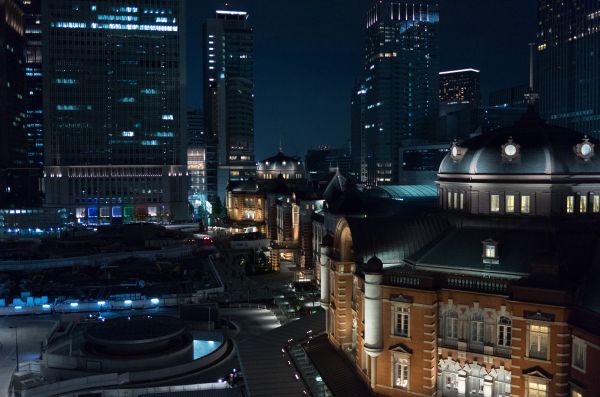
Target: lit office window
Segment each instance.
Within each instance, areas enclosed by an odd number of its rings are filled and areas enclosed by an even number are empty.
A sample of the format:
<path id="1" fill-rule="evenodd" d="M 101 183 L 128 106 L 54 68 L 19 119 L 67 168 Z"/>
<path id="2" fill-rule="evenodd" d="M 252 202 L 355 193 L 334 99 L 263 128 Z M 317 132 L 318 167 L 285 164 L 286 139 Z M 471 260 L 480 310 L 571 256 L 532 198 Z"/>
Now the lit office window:
<path id="1" fill-rule="evenodd" d="M 543 383 L 539 383 L 534 381 L 529 381 L 528 384 L 528 397 L 546 397 L 548 396 L 547 391 L 547 384 Z"/>
<path id="2" fill-rule="evenodd" d="M 595 193 L 592 197 L 592 212 L 597 213 L 599 213 L 600 211 L 600 195 L 596 194 Z"/>
<path id="3" fill-rule="evenodd" d="M 394 361 L 394 387 L 399 388 L 404 388 L 404 389 L 408 388 L 409 378 L 409 363 L 407 359 L 399 359 Z"/>

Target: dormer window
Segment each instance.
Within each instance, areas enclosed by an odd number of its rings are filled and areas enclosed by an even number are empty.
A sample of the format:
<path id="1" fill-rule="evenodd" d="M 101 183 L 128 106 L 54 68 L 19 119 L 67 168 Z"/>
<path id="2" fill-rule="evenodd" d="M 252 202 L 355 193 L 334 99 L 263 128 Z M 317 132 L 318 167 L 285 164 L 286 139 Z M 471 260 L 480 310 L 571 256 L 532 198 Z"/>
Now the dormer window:
<path id="1" fill-rule="evenodd" d="M 483 247 L 483 253 L 482 257 L 484 263 L 488 263 L 497 264 L 499 263 L 498 242 L 490 238 L 486 240 L 482 241 Z"/>
<path id="2" fill-rule="evenodd" d="M 531 197 L 528 195 L 522 195 L 521 198 L 521 213 L 525 214 L 529 214 L 530 212 L 530 203 Z"/>
<path id="3" fill-rule="evenodd" d="M 581 195 L 579 198 L 579 212 L 582 213 L 587 213 L 587 196 L 585 195 Z"/>

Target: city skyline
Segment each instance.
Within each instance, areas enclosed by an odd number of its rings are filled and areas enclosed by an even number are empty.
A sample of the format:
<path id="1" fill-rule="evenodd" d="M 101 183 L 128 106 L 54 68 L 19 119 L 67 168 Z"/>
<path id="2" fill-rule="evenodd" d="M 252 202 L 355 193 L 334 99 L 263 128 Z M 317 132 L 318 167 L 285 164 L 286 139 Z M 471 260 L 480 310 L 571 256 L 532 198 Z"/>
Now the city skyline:
<path id="1" fill-rule="evenodd" d="M 344 146 L 350 138 L 350 94 L 357 76 L 364 65 L 365 21 L 370 2 L 358 0 L 334 0 L 313 6 L 288 0 L 278 2 L 278 7 L 265 8 L 255 0 L 230 2 L 229 9 L 240 9 L 249 12 L 255 35 L 255 116 L 256 159 L 261 160 L 276 152 L 280 139 L 287 154 L 302 155 L 308 150 L 322 144 L 338 147 Z M 440 2 L 440 70 L 448 70 L 472 67 L 481 70 L 481 84 L 483 103 L 491 91 L 525 83 L 528 78 L 528 43 L 534 41 L 536 29 L 536 5 L 534 1 L 527 6 L 516 0 L 501 2 L 468 0 Z M 226 8 L 223 1 L 208 0 L 187 3 L 188 40 L 187 47 L 188 78 L 187 101 L 189 107 L 202 108 L 202 78 L 201 21 L 211 17 L 216 9 Z M 284 14 L 294 16 L 293 21 L 277 16 L 280 10 L 289 10 Z M 343 15 L 332 20 L 332 15 Z M 289 82 L 288 75 L 295 78 Z M 483 15 L 479 19 L 472 15 Z M 306 25 L 299 21 L 310 21 Z M 307 102 L 314 95 L 314 101 Z"/>

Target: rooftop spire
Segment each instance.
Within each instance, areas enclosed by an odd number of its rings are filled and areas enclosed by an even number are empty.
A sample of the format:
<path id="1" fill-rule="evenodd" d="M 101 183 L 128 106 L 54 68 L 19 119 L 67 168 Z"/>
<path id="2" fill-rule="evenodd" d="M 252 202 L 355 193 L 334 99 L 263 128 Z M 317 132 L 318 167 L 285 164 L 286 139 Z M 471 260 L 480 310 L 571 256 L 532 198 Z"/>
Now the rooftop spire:
<path id="1" fill-rule="evenodd" d="M 525 94 L 525 98 L 529 106 L 534 106 L 539 98 L 538 94 L 534 92 L 534 49 L 535 43 L 529 43 L 530 51 L 529 79 L 529 88 L 528 93 Z"/>

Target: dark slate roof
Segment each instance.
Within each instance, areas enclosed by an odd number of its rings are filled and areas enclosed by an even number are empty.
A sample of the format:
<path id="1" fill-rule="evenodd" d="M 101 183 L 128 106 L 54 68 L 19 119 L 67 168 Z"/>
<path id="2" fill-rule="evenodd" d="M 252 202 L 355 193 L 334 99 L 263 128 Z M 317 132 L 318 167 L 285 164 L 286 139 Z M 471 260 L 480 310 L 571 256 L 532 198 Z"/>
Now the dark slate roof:
<path id="1" fill-rule="evenodd" d="M 445 217 L 437 212 L 433 212 L 431 207 L 423 205 L 414 205 L 410 203 L 400 203 L 394 215 L 386 216 L 346 217 L 350 227 L 354 249 L 355 261 L 365 263 L 373 256 L 377 256 L 386 267 L 402 263 L 402 261 L 421 249 L 450 227 Z"/>
<path id="2" fill-rule="evenodd" d="M 228 183 L 227 190 L 234 192 L 239 192 L 254 193 L 258 192 L 259 188 L 255 180 L 248 180 L 246 181 L 231 181 Z"/>
<path id="3" fill-rule="evenodd" d="M 549 174 L 579 174 L 600 173 L 600 155 L 596 154 L 590 161 L 585 161 L 577 157 L 574 151 L 574 146 L 582 142 L 584 136 L 576 131 L 548 124 L 540 118 L 538 114 L 530 108 L 514 126 L 498 129 L 492 132 L 479 135 L 458 145 L 466 151 L 463 158 L 457 161 L 453 160 L 449 153 L 443 160 L 439 170 L 439 174 L 526 174 L 530 175 Z M 520 145 L 520 159 L 516 159 L 510 162 L 503 161 L 501 147 L 512 137 L 514 143 Z M 589 139 L 595 146 L 596 151 L 600 150 L 597 140 Z"/>
<path id="4" fill-rule="evenodd" d="M 329 203 L 334 202 L 346 189 L 346 177 L 342 176 L 338 168 L 326 188 L 323 194 L 323 198 Z"/>
<path id="5" fill-rule="evenodd" d="M 360 379 L 360 375 L 357 371 L 357 367 L 349 363 L 348 359 L 341 356 L 339 350 L 333 347 L 329 342 L 325 334 L 313 339 L 309 344 L 304 345 L 305 351 L 323 379 L 328 388 L 334 396 L 349 397 L 368 397 L 372 396 L 366 382 Z"/>

